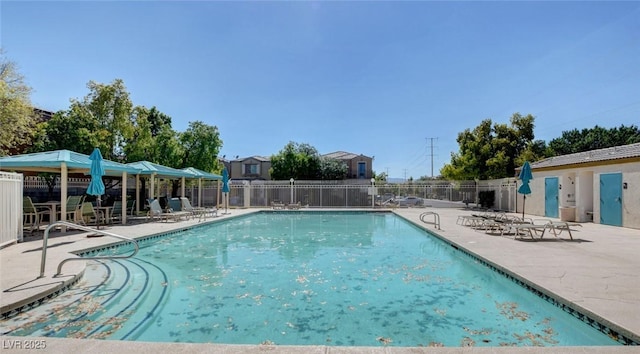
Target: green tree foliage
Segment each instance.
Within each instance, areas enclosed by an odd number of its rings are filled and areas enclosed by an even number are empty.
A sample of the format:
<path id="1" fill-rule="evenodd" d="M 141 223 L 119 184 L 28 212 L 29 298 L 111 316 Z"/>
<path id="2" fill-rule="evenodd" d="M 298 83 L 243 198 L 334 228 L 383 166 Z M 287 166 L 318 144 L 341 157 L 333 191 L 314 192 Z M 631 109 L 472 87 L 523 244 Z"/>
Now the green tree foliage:
<path id="1" fill-rule="evenodd" d="M 341 161 L 334 159 L 325 157 L 321 157 L 319 166 L 320 170 L 320 176 L 322 180 L 343 180 L 347 177 L 348 169 L 347 165 Z"/>
<path id="2" fill-rule="evenodd" d="M 180 168 L 193 167 L 206 171 L 213 171 L 217 164 L 217 158 L 219 150 L 223 143 L 218 130 L 217 126 L 210 126 L 200 121 L 189 122 L 189 128 L 178 136 L 182 147 L 182 154 Z"/>
<path id="3" fill-rule="evenodd" d="M 152 124 L 150 118 L 151 111 L 145 107 L 141 106 L 137 106 L 133 108 L 132 117 L 133 133 L 130 139 L 125 142 L 124 150 L 126 158 L 125 162 L 135 162 L 156 159 L 155 152 L 155 136 L 152 130 Z"/>
<path id="4" fill-rule="evenodd" d="M 100 129 L 100 125 L 96 118 L 77 102 L 72 102 L 71 106 L 69 110 L 56 112 L 50 120 L 46 124 L 46 139 L 43 143 L 44 150 L 51 150 L 70 149 L 74 151 L 86 154 L 90 154 L 94 147 L 99 147 L 103 151 L 107 151 L 106 146 L 102 144 L 101 137 L 109 133 Z"/>
<path id="5" fill-rule="evenodd" d="M 133 108 L 132 117 L 133 133 L 131 139 L 125 141 L 125 146 L 126 162 L 149 161 L 169 166 L 179 166 L 180 144 L 178 140 L 178 133 L 173 130 L 171 126 L 171 117 L 161 112 L 155 107 L 148 109 L 142 106 L 137 106 Z"/>
<path id="6" fill-rule="evenodd" d="M 270 175 L 273 180 L 288 180 L 291 178 L 298 180 L 341 180 L 346 178 L 348 169 L 345 163 L 338 160 L 320 156 L 317 150 L 312 146 L 308 144 L 299 144 L 294 142 L 290 142 L 277 154 L 271 156 L 271 164 Z"/>
<path id="7" fill-rule="evenodd" d="M 189 122 L 189 128 L 184 133 L 179 133 L 175 137 L 167 137 L 167 141 L 171 144 L 161 144 L 166 153 L 173 157 L 174 161 L 167 161 L 166 165 L 172 167 L 180 169 L 190 167 L 197 168 L 209 172 L 213 172 L 218 166 L 217 158 L 219 150 L 222 144 L 217 126 L 210 126 L 200 121 Z M 172 184 L 172 194 L 176 195 L 181 182 L 180 180 L 174 180 Z M 159 137 L 163 140 L 163 133 L 168 132 L 166 129 L 161 131 Z"/>
<path id="8" fill-rule="evenodd" d="M 539 154 L 540 142 L 533 142 L 534 136 L 533 131 L 535 118 L 531 115 L 523 116 L 516 112 L 510 119 L 510 125 L 494 123 L 489 119 L 483 120 L 480 125 L 472 130 L 468 129 L 458 134 L 457 141 L 460 147 L 459 153 L 452 153 L 451 163 L 444 166 L 440 171 L 442 176 L 447 179 L 457 180 L 490 179 L 509 177 L 514 175 L 515 168 L 521 164 L 525 156 L 533 158 Z"/>
<path id="9" fill-rule="evenodd" d="M 578 130 L 563 131 L 561 137 L 553 139 L 549 142 L 549 148 L 551 156 L 555 156 L 575 153 L 611 147 L 636 143 L 640 142 L 640 130 L 636 125 L 627 126 L 622 125 L 618 128 L 607 129 L 596 125 L 594 128 Z"/>
<path id="10" fill-rule="evenodd" d="M 125 152 L 124 148 L 126 141 L 132 138 L 134 129 L 131 119 L 133 111 L 133 106 L 122 80 L 116 79 L 112 84 L 106 85 L 90 81 L 87 85 L 89 92 L 82 100 L 72 99 L 69 110 L 57 112 L 47 124 L 46 128 L 48 141 L 42 145 L 48 150 L 73 148 L 74 151 L 90 155 L 94 147 L 99 147 L 105 159 L 118 161 L 125 160 Z"/>
<path id="11" fill-rule="evenodd" d="M 36 132 L 36 128 L 37 118 L 33 111 L 30 101 L 31 88 L 25 84 L 24 78 L 18 71 L 17 65 L 5 57 L 4 53 L 0 48 L 0 128 L 0 156 L 6 155 L 20 146 L 31 142 Z"/>
<path id="12" fill-rule="evenodd" d="M 315 148 L 307 144 L 299 144 L 294 142 L 290 142 L 277 154 L 271 156 L 271 165 L 270 174 L 272 179 L 277 180 L 287 180 L 291 178 L 305 180 L 319 179 L 320 156 Z"/>
<path id="13" fill-rule="evenodd" d="M 90 81 L 87 86 L 89 89 L 89 94 L 84 98 L 83 106 L 87 108 L 93 117 L 95 117 L 99 123 L 99 130 L 105 133 L 100 135 L 102 145 L 108 148 L 105 158 L 113 160 L 124 160 L 124 149 L 125 141 L 133 136 L 133 125 L 131 121 L 133 109 L 133 104 L 122 79 L 116 79 L 110 84 L 103 84 Z"/>

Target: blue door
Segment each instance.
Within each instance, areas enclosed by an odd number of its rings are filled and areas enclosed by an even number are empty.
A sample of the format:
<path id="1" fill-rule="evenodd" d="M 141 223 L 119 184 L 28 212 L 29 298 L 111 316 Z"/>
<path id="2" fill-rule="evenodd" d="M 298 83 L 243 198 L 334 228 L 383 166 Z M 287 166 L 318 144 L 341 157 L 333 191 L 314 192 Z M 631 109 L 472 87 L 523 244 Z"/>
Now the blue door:
<path id="1" fill-rule="evenodd" d="M 615 226 L 622 226 L 622 173 L 611 173 L 609 174 L 600 174 L 600 223 L 603 224 Z"/>
<path id="2" fill-rule="evenodd" d="M 559 183 L 557 177 L 546 177 L 545 180 L 545 216 L 550 217 L 557 218 L 559 213 Z"/>
<path id="3" fill-rule="evenodd" d="M 364 162 L 358 162 L 358 178 L 366 178 L 366 163 Z"/>

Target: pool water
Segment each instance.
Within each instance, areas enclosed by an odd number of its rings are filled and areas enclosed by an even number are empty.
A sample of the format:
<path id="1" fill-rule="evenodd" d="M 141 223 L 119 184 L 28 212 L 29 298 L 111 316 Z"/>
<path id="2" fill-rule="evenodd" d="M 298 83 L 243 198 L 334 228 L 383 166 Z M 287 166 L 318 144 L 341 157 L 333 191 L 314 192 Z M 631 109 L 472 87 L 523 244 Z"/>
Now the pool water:
<path id="1" fill-rule="evenodd" d="M 184 231 L 145 242 L 137 256 L 129 260 L 92 262 L 83 281 L 70 291 L 44 305 L 2 323 L 2 334 L 117 339 L 162 342 L 354 346 L 555 346 L 619 345 L 616 341 L 415 226 L 391 213 L 341 212 L 262 212 Z M 127 253 L 121 246 L 116 252 Z"/>

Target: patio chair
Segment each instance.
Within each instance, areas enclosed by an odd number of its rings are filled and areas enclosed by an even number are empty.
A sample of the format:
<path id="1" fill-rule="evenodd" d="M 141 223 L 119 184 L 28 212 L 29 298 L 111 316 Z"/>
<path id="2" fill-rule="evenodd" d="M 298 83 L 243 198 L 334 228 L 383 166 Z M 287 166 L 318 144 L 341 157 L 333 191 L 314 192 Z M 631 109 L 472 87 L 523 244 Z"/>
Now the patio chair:
<path id="1" fill-rule="evenodd" d="M 110 222 L 122 221 L 122 201 L 114 201 L 114 203 L 111 210 L 111 215 L 107 218 L 112 221 Z"/>
<path id="2" fill-rule="evenodd" d="M 39 230 L 39 228 L 42 224 L 44 215 L 49 215 L 51 218 L 51 213 L 50 209 L 45 207 L 39 208 L 33 205 L 32 199 L 26 195 L 23 199 L 23 227 L 28 225 L 30 229 L 29 232 L 31 233 L 35 230 Z"/>
<path id="3" fill-rule="evenodd" d="M 136 200 L 135 199 L 131 199 L 126 201 L 126 210 L 129 215 L 133 216 L 135 212 L 135 204 Z"/>
<path id="4" fill-rule="evenodd" d="M 105 215 L 100 211 L 96 211 L 92 203 L 88 202 L 83 202 L 81 208 L 81 217 L 80 221 L 84 226 L 91 224 L 98 226 L 101 222 L 106 221 Z"/>
<path id="5" fill-rule="evenodd" d="M 78 196 L 68 196 L 66 204 L 66 211 L 64 211 L 66 214 L 66 221 L 70 222 L 79 223 L 84 223 L 82 216 L 81 210 L 84 199 L 84 195 L 80 195 Z M 62 213 L 63 211 L 59 212 Z"/>

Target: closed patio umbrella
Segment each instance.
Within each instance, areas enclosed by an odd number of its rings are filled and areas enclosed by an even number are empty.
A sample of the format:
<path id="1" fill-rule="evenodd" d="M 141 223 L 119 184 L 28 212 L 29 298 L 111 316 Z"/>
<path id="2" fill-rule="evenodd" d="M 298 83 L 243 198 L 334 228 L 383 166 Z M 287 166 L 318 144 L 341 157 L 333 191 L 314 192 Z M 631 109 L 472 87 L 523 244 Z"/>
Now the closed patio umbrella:
<path id="1" fill-rule="evenodd" d="M 222 184 L 223 182 L 222 189 L 223 197 L 225 204 L 225 214 L 227 213 L 229 198 L 228 194 L 230 190 L 229 185 L 229 177 L 228 172 L 226 168 L 224 168 L 222 174 Z"/>
<path id="2" fill-rule="evenodd" d="M 522 182 L 522 185 L 517 189 L 518 193 L 523 194 L 524 199 L 523 202 L 523 211 L 522 216 L 524 220 L 526 199 L 526 195 L 531 194 L 531 190 L 529 185 L 529 181 L 533 179 L 530 165 L 527 160 L 523 165 L 520 171 L 519 178 Z"/>
<path id="3" fill-rule="evenodd" d="M 103 163 L 103 159 L 100 150 L 96 147 L 89 157 L 91 161 L 91 166 L 90 170 L 91 180 L 89 185 L 87 189 L 87 194 L 97 196 L 97 201 L 99 207 L 100 205 L 100 196 L 104 194 L 105 188 L 102 178 L 105 173 Z M 100 228 L 100 224 L 98 220 L 98 229 Z"/>

